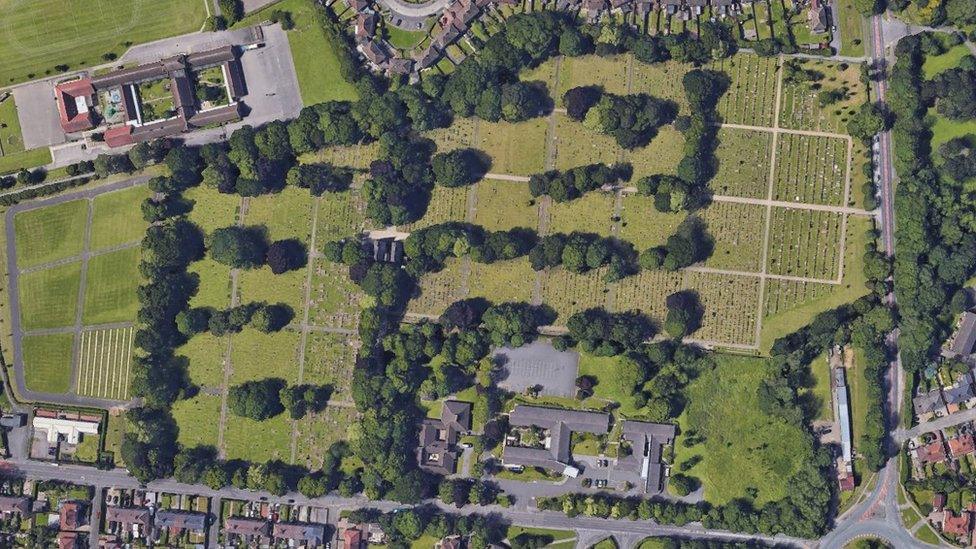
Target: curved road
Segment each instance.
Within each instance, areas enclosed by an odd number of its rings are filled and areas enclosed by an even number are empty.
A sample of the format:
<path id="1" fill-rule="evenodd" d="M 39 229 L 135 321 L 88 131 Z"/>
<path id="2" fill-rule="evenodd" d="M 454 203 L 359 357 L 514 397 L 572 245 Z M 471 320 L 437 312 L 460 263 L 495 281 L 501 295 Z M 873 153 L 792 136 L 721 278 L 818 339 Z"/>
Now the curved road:
<path id="1" fill-rule="evenodd" d="M 410 3 L 403 0 L 376 0 L 379 4 L 389 9 L 393 14 L 401 16 L 402 18 L 419 19 L 423 19 L 441 12 L 450 4 L 451 0 L 433 0 L 429 2 L 418 4 Z"/>
<path id="2" fill-rule="evenodd" d="M 100 194 L 132 187 L 146 183 L 150 178 L 146 176 L 136 176 L 118 182 L 60 195 L 50 198 L 16 204 L 7 211 L 4 220 L 6 239 L 7 268 L 9 284 L 7 290 L 10 297 L 10 312 L 14 375 L 12 380 L 18 396 L 23 400 L 74 406 L 105 408 L 119 407 L 125 402 L 61 393 L 47 393 L 29 390 L 26 386 L 24 368 L 22 339 L 24 332 L 21 322 L 21 312 L 19 300 L 19 271 L 17 265 L 17 253 L 14 218 L 19 213 L 43 207 L 55 205 L 78 199 L 90 199 Z M 84 295 L 85 288 L 83 283 L 79 289 L 79 295 Z M 72 382 L 74 378 L 74 360 L 72 366 Z M 86 249 L 83 255 L 91 253 Z"/>

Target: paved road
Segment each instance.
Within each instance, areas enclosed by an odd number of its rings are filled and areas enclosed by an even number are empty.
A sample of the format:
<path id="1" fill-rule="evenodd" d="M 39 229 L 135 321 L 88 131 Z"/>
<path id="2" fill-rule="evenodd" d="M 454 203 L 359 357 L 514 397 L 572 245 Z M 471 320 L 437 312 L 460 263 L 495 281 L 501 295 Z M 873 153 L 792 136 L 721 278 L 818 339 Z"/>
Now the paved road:
<path id="1" fill-rule="evenodd" d="M 793 546 L 804 546 L 808 541 L 784 536 L 757 536 L 707 529 L 698 524 L 679 526 L 658 525 L 651 521 L 634 521 L 580 517 L 571 518 L 557 512 L 545 512 L 535 509 L 469 506 L 459 509 L 434 501 L 424 502 L 450 512 L 463 514 L 486 513 L 498 516 L 516 525 L 546 528 L 599 532 L 602 537 L 624 533 L 627 539 L 638 540 L 650 536 L 680 536 L 734 541 L 759 540 Z M 294 492 L 278 497 L 265 492 L 244 490 L 230 487 L 215 491 L 203 485 L 189 485 L 170 480 L 159 480 L 145 485 L 145 489 L 178 494 L 197 494 L 212 498 L 254 500 L 261 498 L 273 503 L 292 503 L 322 507 L 342 507 L 347 508 L 370 507 L 386 512 L 405 506 L 392 501 L 370 501 L 363 497 L 344 497 L 332 495 L 311 499 Z M 111 486 L 134 489 L 142 485 L 123 470 L 102 471 L 83 466 L 65 465 L 57 467 L 52 464 L 18 460 L 0 461 L 0 470 L 7 474 L 17 473 L 36 479 L 50 479 L 86 483 L 101 489 Z"/>
<path id="2" fill-rule="evenodd" d="M 925 433 L 943 429 L 972 421 L 976 421 L 976 408 L 972 408 L 926 422 L 918 425 L 910 429 L 898 429 L 894 431 L 893 437 L 896 442 L 900 443 Z"/>
<path id="3" fill-rule="evenodd" d="M 899 487 L 898 459 L 889 459 L 885 467 L 880 471 L 878 484 L 864 502 L 855 506 L 836 521 L 834 530 L 821 539 L 820 546 L 825 547 L 841 547 L 854 538 L 868 535 L 883 538 L 896 547 L 930 547 L 915 538 L 905 528 L 913 525 L 902 525 L 897 500 L 897 491 Z M 893 207 L 894 177 L 892 162 L 890 131 L 880 136 L 880 171 L 882 203 L 880 219 L 883 246 L 887 255 L 893 256 L 895 252 L 894 237 L 895 223 Z M 885 382 L 887 391 L 888 427 L 892 431 L 898 427 L 904 387 L 902 382 L 904 374 L 897 349 L 898 329 L 888 336 L 888 343 L 895 357 L 889 365 Z M 874 16 L 871 21 L 870 52 L 875 61 L 886 60 L 886 47 L 895 43 L 885 41 L 885 37 L 882 16 Z M 887 86 L 886 76 L 876 82 L 877 100 L 882 102 L 886 100 Z M 895 298 L 893 294 L 886 299 L 891 306 L 895 306 Z"/>
<path id="4" fill-rule="evenodd" d="M 389 9 L 394 17 L 398 16 L 402 18 L 423 20 L 432 15 L 438 14 L 450 4 L 452 0 L 433 0 L 429 2 L 415 4 L 399 0 L 378 0 L 379 4 Z"/>
<path id="5" fill-rule="evenodd" d="M 57 196 L 47 199 L 20 203 L 10 208 L 5 215 L 4 224 L 6 239 L 7 267 L 9 275 L 9 283 L 11 330 L 13 345 L 13 363 L 14 375 L 12 381 L 20 398 L 25 400 L 51 403 L 72 406 L 85 406 L 103 408 L 117 407 L 121 405 L 119 401 L 59 393 L 47 393 L 29 390 L 26 386 L 24 371 L 22 339 L 24 332 L 21 322 L 21 312 L 19 300 L 19 274 L 17 264 L 17 252 L 14 225 L 14 218 L 19 213 L 47 206 L 51 206 L 78 199 L 90 199 L 100 194 L 128 188 L 146 183 L 149 176 L 138 176 L 114 183 Z M 85 295 L 82 290 L 78 295 Z"/>

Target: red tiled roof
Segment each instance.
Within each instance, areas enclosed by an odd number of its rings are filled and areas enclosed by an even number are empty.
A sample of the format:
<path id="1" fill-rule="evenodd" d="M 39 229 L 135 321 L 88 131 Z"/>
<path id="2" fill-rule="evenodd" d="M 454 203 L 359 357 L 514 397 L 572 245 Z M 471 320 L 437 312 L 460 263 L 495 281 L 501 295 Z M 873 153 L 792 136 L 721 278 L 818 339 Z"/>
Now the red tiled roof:
<path id="1" fill-rule="evenodd" d="M 945 449 L 941 439 L 942 438 L 926 445 L 918 448 L 915 450 L 917 458 L 924 463 L 935 463 L 945 461 L 946 457 Z"/>
<path id="2" fill-rule="evenodd" d="M 838 479 L 840 491 L 851 491 L 855 489 L 855 480 L 853 475 L 847 475 Z"/>
<path id="3" fill-rule="evenodd" d="M 959 535 L 966 535 L 969 533 L 970 519 L 970 515 L 968 512 L 964 512 L 958 517 L 954 517 L 951 511 L 946 511 L 943 526 L 943 532 L 948 534 Z"/>
<path id="4" fill-rule="evenodd" d="M 62 532 L 64 531 L 58 533 L 58 545 L 59 549 L 73 549 L 77 546 L 78 536 L 75 532 Z"/>
<path id="5" fill-rule="evenodd" d="M 938 493 L 933 496 L 932 507 L 937 510 L 941 510 L 944 508 L 946 501 L 946 497 L 944 494 Z"/>
<path id="6" fill-rule="evenodd" d="M 135 139 L 132 135 L 132 127 L 128 125 L 121 125 L 109 129 L 104 132 L 103 137 L 106 144 L 110 147 L 118 147 L 128 145 L 134 143 Z"/>
<path id="7" fill-rule="evenodd" d="M 81 506 L 79 503 L 72 501 L 62 503 L 60 510 L 60 526 L 62 530 L 75 530 L 81 527 L 84 522 L 84 518 L 81 514 Z"/>
<path id="8" fill-rule="evenodd" d="M 63 130 L 67 133 L 83 131 L 94 127 L 94 121 L 91 111 L 79 112 L 77 104 L 78 99 L 85 101 L 95 93 L 90 79 L 83 78 L 55 85 L 55 90 L 58 106 L 60 121 Z"/>
<path id="9" fill-rule="evenodd" d="M 357 528 L 348 528 L 343 532 L 342 536 L 344 543 L 344 549 L 359 549 L 362 543 L 362 532 Z"/>
<path id="10" fill-rule="evenodd" d="M 966 434 L 955 438 L 948 440 L 949 449 L 953 457 L 957 457 L 973 453 L 976 449 L 976 442 L 972 434 Z"/>

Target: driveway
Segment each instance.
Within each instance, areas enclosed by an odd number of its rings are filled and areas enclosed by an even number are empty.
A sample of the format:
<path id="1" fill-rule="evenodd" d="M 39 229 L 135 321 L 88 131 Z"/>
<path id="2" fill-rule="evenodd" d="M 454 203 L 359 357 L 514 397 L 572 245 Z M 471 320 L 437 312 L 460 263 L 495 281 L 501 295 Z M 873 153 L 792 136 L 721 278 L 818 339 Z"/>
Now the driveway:
<path id="1" fill-rule="evenodd" d="M 66 137 L 60 126 L 60 122 L 56 100 L 53 88 L 55 80 L 51 79 L 31 83 L 16 87 L 12 91 L 15 100 L 25 148 L 30 149 L 49 146 L 66 142 Z"/>
<path id="2" fill-rule="evenodd" d="M 575 382 L 578 374 L 579 354 L 573 351 L 558 351 L 546 340 L 537 340 L 531 344 L 515 349 L 501 347 L 493 353 L 493 360 L 501 369 L 497 382 L 498 386 L 517 393 L 524 393 L 526 389 L 537 385 L 542 387 L 541 395 L 572 398 L 576 392 Z"/>

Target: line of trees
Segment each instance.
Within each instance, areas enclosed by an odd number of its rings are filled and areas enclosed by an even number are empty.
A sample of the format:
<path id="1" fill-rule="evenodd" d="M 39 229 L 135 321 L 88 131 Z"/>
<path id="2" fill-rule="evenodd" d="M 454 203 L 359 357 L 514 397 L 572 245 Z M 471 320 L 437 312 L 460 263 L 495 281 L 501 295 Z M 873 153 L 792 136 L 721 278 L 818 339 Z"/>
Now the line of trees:
<path id="1" fill-rule="evenodd" d="M 611 186 L 630 179 L 632 174 L 632 166 L 628 163 L 608 165 L 600 163 L 576 167 L 565 171 L 552 170 L 531 176 L 529 183 L 530 194 L 535 197 L 546 195 L 556 202 L 566 202 L 580 197 L 588 192 L 598 190 L 605 186 Z"/>

